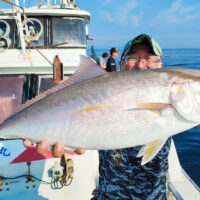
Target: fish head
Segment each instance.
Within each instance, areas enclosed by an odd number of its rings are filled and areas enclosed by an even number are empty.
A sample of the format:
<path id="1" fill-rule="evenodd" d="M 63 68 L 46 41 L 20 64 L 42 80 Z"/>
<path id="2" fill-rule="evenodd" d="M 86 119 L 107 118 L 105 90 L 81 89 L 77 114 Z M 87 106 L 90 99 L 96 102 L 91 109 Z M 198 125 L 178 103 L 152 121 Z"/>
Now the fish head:
<path id="1" fill-rule="evenodd" d="M 172 105 L 173 105 L 176 110 L 181 116 L 187 120 L 197 123 L 199 123 L 200 121 L 200 78 L 194 77 L 196 78 L 181 78 L 179 76 L 173 84 L 172 83 L 170 95 Z"/>

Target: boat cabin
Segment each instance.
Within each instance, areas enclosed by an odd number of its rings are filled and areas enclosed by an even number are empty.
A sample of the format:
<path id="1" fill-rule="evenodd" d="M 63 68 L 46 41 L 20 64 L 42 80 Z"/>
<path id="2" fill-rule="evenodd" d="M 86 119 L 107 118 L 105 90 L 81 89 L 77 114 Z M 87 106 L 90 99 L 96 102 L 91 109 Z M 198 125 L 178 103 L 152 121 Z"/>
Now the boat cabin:
<path id="1" fill-rule="evenodd" d="M 16 9 L 9 9 L 0 10 L 0 54 L 3 59 L 0 65 L 0 74 L 19 74 L 26 73 L 49 74 L 53 74 L 52 65 L 54 57 L 58 55 L 64 67 L 64 74 L 69 75 L 74 73 L 79 63 L 79 55 L 81 54 L 86 55 L 87 41 L 89 38 L 87 25 L 90 21 L 90 14 L 87 12 L 76 7 L 74 1 L 70 1 L 71 3 L 67 5 L 65 0 L 61 2 L 65 2 L 60 5 L 41 5 L 37 7 L 27 8 L 23 9 L 16 7 Z M 12 56 L 12 62 L 10 59 Z"/>

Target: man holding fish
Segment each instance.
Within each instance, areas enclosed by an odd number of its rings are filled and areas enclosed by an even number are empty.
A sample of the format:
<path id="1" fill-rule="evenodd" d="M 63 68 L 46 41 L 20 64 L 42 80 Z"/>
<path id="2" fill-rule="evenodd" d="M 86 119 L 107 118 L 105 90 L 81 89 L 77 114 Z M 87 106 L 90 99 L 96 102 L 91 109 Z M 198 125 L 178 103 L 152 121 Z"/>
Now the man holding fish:
<path id="1" fill-rule="evenodd" d="M 168 156 L 170 147 L 171 139 L 168 139 L 157 155 L 149 162 L 147 164 L 141 165 L 141 158 L 137 156 L 142 146 L 113 150 L 99 150 L 99 157 L 100 161 L 99 170 L 100 176 L 99 181 L 99 185 L 96 199 L 101 200 L 121 199 L 126 200 L 144 199 L 147 200 L 162 200 L 167 199 L 166 180 L 166 176 L 168 168 Z M 156 41 L 148 35 L 142 34 L 127 43 L 124 48 L 121 58 L 121 71 L 138 70 L 157 68 L 162 68 L 163 65 L 162 60 L 162 50 Z"/>
<path id="2" fill-rule="evenodd" d="M 104 200 L 115 200 L 119 199 L 128 200 L 142 199 L 149 200 L 162 200 L 167 199 L 166 178 L 168 167 L 168 156 L 170 147 L 171 139 L 165 139 L 160 150 L 154 158 L 141 166 L 141 159 L 138 155 L 141 150 L 141 146 L 114 150 L 100 150 L 99 153 L 100 164 L 99 169 L 100 175 L 98 188 L 93 199 Z M 148 35 L 143 34 L 134 38 L 125 45 L 121 58 L 121 71 L 138 70 L 158 68 L 162 68 L 163 65 L 162 60 L 162 50 L 156 41 Z M 57 142 L 54 146 L 53 152 L 55 157 L 60 157 L 64 152 L 64 144 L 61 142 Z M 37 151 L 41 154 L 45 153 L 48 149 L 49 144 L 47 140 L 42 140 L 37 146 Z M 85 152 L 85 148 L 80 148 L 76 150 L 77 154 L 81 154 Z M 31 142 L 27 140 L 24 141 L 25 146 L 30 146 Z"/>

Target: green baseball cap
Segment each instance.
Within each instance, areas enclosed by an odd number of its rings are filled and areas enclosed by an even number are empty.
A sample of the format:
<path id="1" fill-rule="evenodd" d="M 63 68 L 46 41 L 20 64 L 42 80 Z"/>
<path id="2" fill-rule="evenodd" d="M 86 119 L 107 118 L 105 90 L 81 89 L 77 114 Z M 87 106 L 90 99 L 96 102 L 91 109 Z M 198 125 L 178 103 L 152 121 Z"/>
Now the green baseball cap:
<path id="1" fill-rule="evenodd" d="M 143 40 L 147 40 L 152 48 L 153 51 L 155 55 L 160 56 L 162 60 L 162 51 L 158 43 L 151 37 L 145 34 L 142 34 L 138 36 L 129 41 L 124 47 L 123 51 L 122 52 L 121 59 L 126 55 L 130 53 L 131 49 L 134 44 L 138 44 L 142 42 Z"/>

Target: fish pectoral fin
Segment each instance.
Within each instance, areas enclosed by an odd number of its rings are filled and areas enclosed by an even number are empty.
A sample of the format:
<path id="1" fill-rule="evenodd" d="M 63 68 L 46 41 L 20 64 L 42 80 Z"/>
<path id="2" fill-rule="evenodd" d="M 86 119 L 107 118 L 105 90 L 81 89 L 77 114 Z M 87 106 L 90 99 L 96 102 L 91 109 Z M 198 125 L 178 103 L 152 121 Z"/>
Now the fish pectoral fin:
<path id="1" fill-rule="evenodd" d="M 143 104 L 139 104 L 138 107 L 143 109 L 150 110 L 159 110 L 164 108 L 168 106 L 170 104 L 158 103 L 141 103 Z"/>
<path id="2" fill-rule="evenodd" d="M 140 150 L 137 156 L 137 158 L 142 157 L 144 156 L 145 150 L 145 145 L 143 145 Z"/>
<path id="3" fill-rule="evenodd" d="M 167 139 L 168 138 L 165 138 L 161 140 L 157 140 L 149 143 L 143 146 L 139 152 L 137 156 L 138 157 L 142 157 L 142 160 L 141 165 L 143 165 L 147 163 L 153 159 L 157 154 L 163 146 L 165 143 Z"/>
<path id="4" fill-rule="evenodd" d="M 139 104 L 138 107 L 140 109 L 148 110 L 149 111 L 157 113 L 155 114 L 160 114 L 160 111 L 168 106 L 170 104 L 158 103 L 141 103 L 143 104 Z"/>

